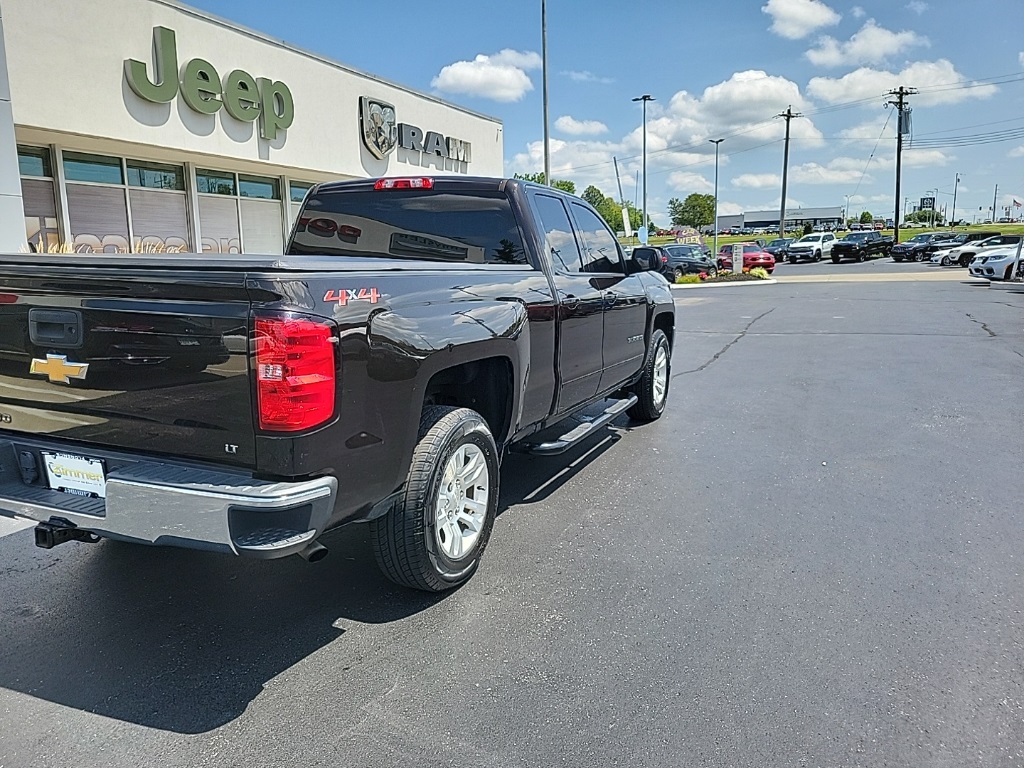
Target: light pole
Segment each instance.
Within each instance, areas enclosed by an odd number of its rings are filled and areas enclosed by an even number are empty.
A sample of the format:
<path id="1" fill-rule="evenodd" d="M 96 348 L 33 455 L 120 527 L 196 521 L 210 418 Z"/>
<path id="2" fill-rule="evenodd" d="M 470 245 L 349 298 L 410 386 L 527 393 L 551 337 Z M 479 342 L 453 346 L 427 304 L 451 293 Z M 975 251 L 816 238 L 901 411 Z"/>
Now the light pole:
<path id="1" fill-rule="evenodd" d="M 930 228 L 934 228 L 935 224 L 936 209 L 937 201 L 938 187 L 933 190 L 927 190 L 932 199 L 932 206 L 930 214 Z"/>
<path id="2" fill-rule="evenodd" d="M 714 254 L 713 258 L 717 259 L 718 255 L 718 193 L 719 171 L 719 145 L 724 139 L 720 138 L 715 140 L 708 140 L 715 145 L 715 172 L 714 195 L 714 215 L 713 232 Z"/>
<path id="3" fill-rule="evenodd" d="M 960 174 L 956 173 L 955 183 L 953 196 L 952 209 L 950 218 L 950 222 L 954 222 L 956 219 L 955 209 L 957 193 L 958 186 L 960 179 Z"/>
<path id="4" fill-rule="evenodd" d="M 646 106 L 647 102 L 655 100 L 650 94 L 645 94 L 640 97 L 632 98 L 633 102 L 642 101 L 643 113 L 643 145 L 642 156 L 643 178 L 643 204 L 641 224 L 646 235 L 648 222 L 647 215 L 647 175 L 646 171 L 647 151 L 647 137 Z M 644 237 L 642 242 L 646 245 L 646 237 Z"/>
<path id="5" fill-rule="evenodd" d="M 848 226 L 849 214 L 849 200 L 852 195 L 846 194 L 845 199 L 843 227 L 845 230 Z"/>

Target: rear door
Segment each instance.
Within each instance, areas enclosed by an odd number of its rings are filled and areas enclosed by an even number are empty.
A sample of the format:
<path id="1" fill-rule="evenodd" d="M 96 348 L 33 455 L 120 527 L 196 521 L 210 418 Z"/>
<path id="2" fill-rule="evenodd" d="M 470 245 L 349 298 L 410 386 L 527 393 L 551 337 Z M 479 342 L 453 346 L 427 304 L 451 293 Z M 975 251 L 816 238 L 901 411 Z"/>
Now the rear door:
<path id="1" fill-rule="evenodd" d="M 106 264 L 98 267 L 99 260 L 82 257 L 79 263 L 0 262 L 0 431 L 65 440 L 71 453 L 87 455 L 90 446 L 204 459 L 246 466 L 254 465 L 255 455 L 247 353 L 249 303 L 243 273 L 164 270 Z"/>
<path id="2" fill-rule="evenodd" d="M 592 284 L 604 292 L 603 357 L 604 368 L 600 389 L 608 390 L 627 379 L 642 367 L 646 349 L 647 301 L 645 288 L 639 274 L 626 275 L 624 258 L 617 240 L 605 223 L 591 208 L 575 202 L 570 205 L 573 216 L 582 236 L 583 271 L 592 276 Z"/>
<path id="3" fill-rule="evenodd" d="M 544 231 L 546 255 L 551 261 L 555 289 L 558 295 L 558 342 L 557 363 L 560 382 L 555 413 L 562 413 L 597 394 L 603 368 L 603 319 L 605 291 L 590 275 L 582 270 L 581 249 L 563 201 L 557 196 L 531 191 L 530 196 Z"/>

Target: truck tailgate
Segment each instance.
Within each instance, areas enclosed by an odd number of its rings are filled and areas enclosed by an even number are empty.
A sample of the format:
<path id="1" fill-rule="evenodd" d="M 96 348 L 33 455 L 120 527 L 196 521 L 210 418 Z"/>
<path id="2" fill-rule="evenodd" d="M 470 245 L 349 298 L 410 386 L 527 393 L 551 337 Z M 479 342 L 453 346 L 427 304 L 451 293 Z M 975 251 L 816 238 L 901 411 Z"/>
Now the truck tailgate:
<path id="1" fill-rule="evenodd" d="M 244 270 L 165 270 L 150 268 L 157 255 L 112 259 L 110 264 L 26 255 L 22 257 L 0 257 L 0 431 L 64 439 L 71 451 L 76 443 L 100 447 L 211 460 L 248 467 L 255 466 L 255 442 L 247 357 L 249 303 Z"/>

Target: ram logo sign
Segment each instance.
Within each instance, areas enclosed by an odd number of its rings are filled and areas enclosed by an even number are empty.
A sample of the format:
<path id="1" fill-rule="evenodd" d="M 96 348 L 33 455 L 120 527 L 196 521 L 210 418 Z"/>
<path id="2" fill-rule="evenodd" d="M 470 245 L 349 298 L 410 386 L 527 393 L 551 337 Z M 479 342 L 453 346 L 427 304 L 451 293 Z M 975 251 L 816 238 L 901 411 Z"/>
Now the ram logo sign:
<path id="1" fill-rule="evenodd" d="M 410 124 L 397 122 L 395 106 L 383 101 L 364 96 L 360 100 L 360 132 L 364 145 L 373 156 L 382 160 L 398 146 L 405 150 L 418 152 L 462 163 L 472 162 L 471 143 L 433 131 L 423 131 L 420 127 Z"/>

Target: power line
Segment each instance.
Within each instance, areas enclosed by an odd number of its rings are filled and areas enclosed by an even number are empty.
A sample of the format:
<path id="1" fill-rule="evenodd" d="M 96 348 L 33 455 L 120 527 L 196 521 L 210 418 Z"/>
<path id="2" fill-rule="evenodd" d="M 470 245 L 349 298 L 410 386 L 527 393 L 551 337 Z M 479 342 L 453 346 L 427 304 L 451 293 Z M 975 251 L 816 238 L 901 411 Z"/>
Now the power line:
<path id="1" fill-rule="evenodd" d="M 890 111 L 885 122 L 866 163 L 864 169 L 860 178 L 851 197 L 856 196 L 860 186 L 864 179 L 877 150 L 879 144 L 891 118 L 892 112 Z"/>

